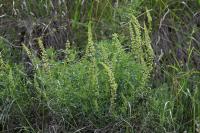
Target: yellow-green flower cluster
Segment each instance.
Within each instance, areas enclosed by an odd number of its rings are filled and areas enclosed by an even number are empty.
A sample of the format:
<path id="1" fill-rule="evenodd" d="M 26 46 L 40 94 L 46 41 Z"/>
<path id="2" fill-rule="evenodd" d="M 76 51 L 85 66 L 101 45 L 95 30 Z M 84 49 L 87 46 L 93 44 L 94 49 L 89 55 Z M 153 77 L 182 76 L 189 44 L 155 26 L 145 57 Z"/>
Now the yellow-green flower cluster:
<path id="1" fill-rule="evenodd" d="M 115 104 L 117 89 L 118 86 L 116 82 L 115 83 L 115 79 L 114 74 L 112 70 L 109 66 L 102 62 L 103 63 L 101 63 L 108 75 L 109 79 L 110 88 L 111 90 L 110 91 L 111 95 L 110 102 L 110 107 L 109 112 L 113 113 L 111 112 L 113 112 L 115 108 Z"/>
<path id="2" fill-rule="evenodd" d="M 0 52 L 0 69 L 2 67 L 4 63 Z"/>
<path id="3" fill-rule="evenodd" d="M 92 103 L 93 102 L 96 112 L 97 111 L 99 107 L 98 106 L 97 98 L 99 94 L 98 86 L 98 82 L 97 73 L 98 70 L 96 62 L 95 53 L 96 51 L 95 50 L 94 43 L 92 37 L 92 32 L 91 23 L 89 23 L 88 28 L 88 44 L 86 48 L 86 59 L 88 59 L 90 63 L 88 73 L 89 71 L 89 77 L 91 81 L 90 85 L 92 90 L 91 91 L 93 94 L 94 95 L 93 99 Z"/>
<path id="4" fill-rule="evenodd" d="M 47 68 L 48 66 L 48 60 L 46 50 L 45 50 L 43 42 L 41 38 L 38 38 L 38 44 L 41 51 L 41 55 L 44 68 Z"/>
<path id="5" fill-rule="evenodd" d="M 130 33 L 131 39 L 131 44 L 132 52 L 136 61 L 139 63 L 144 64 L 144 61 L 142 47 L 142 38 L 141 34 L 140 25 L 136 17 L 134 16 L 132 16 L 131 21 L 129 24 Z"/>
<path id="6" fill-rule="evenodd" d="M 94 41 L 93 43 L 92 36 L 92 32 L 91 23 L 89 23 L 88 28 L 88 43 L 86 47 L 86 58 L 88 58 L 92 60 L 94 60 L 95 52 Z"/>
<path id="7" fill-rule="evenodd" d="M 141 64 L 144 68 L 142 74 L 143 72 L 143 75 L 141 79 L 141 87 L 144 87 L 148 79 L 149 79 L 150 73 L 152 71 L 153 67 L 153 62 L 154 54 L 153 50 L 151 46 L 151 40 L 149 36 L 149 32 L 145 24 L 144 27 L 144 36 L 142 36 L 141 31 L 141 27 L 136 17 L 134 16 L 132 16 L 131 21 L 129 25 L 131 40 L 131 47 L 132 53 L 134 56 L 136 61 Z M 149 21 L 151 21 L 150 13 L 149 15 L 148 13 L 148 19 L 150 19 Z"/>

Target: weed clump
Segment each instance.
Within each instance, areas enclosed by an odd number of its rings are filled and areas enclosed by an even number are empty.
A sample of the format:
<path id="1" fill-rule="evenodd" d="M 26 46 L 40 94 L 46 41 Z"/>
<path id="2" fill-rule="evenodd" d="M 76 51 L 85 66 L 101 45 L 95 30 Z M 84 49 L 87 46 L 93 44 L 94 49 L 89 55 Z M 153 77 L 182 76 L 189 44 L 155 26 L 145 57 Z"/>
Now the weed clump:
<path id="1" fill-rule="evenodd" d="M 8 69 L 8 76 L 11 97 L 9 97 L 5 94 L 1 93 L 1 99 L 4 99 L 3 95 L 12 101 L 15 100 L 14 105 L 21 110 L 19 114 L 23 112 L 24 122 L 20 121 L 21 126 L 25 123 L 29 125 L 32 124 L 28 116 L 28 110 L 25 110 L 24 103 L 20 100 L 26 96 L 32 101 L 38 101 L 38 111 L 35 110 L 35 113 L 42 111 L 43 116 L 48 117 L 57 121 L 62 118 L 62 123 L 65 123 L 66 127 L 65 131 L 75 130 L 77 125 L 84 125 L 84 123 L 90 123 L 89 125 L 93 127 L 100 128 L 104 127 L 110 123 L 119 121 L 121 117 L 131 122 L 133 116 L 139 122 L 142 115 L 136 114 L 141 105 L 148 101 L 142 100 L 148 97 L 147 92 L 149 91 L 147 82 L 149 77 L 148 76 L 151 71 L 152 60 L 153 56 L 150 46 L 150 42 L 148 37 L 147 28 L 143 37 L 140 26 L 135 17 L 133 17 L 133 21 L 131 23 L 135 26 L 131 31 L 131 35 L 132 42 L 130 45 L 130 50 L 127 52 L 121 44 L 116 33 L 114 34 L 112 40 L 108 40 L 97 42 L 95 43 L 92 38 L 91 24 L 88 25 L 88 43 L 84 57 L 79 58 L 77 51 L 70 47 L 69 41 L 65 44 L 68 49 L 64 50 L 66 57 L 66 59 L 58 61 L 54 58 L 56 52 L 52 49 L 44 49 L 43 42 L 38 38 L 38 42 L 41 53 L 40 59 L 29 49 L 23 44 L 23 48 L 30 59 L 35 71 L 33 78 L 26 78 L 25 74 L 20 74 L 22 70 L 19 67 Z M 18 80 L 15 79 L 14 72 L 19 74 Z M 20 92 L 22 94 L 20 99 L 15 98 Z M 32 104 L 27 104 L 25 108 L 31 108 Z M 125 128 L 120 126 L 116 129 Z M 43 125 L 47 120 L 43 120 Z M 23 79 L 24 81 L 22 86 L 21 84 Z M 128 111 L 130 115 L 126 115 Z M 150 55 L 145 55 L 145 52 Z M 32 91 L 35 91 L 33 96 Z M 30 130 L 35 129 L 35 126 Z M 7 83 L 4 79 L 3 82 Z M 24 95 L 25 91 L 27 95 Z M 68 121 L 71 124 L 67 124 Z"/>

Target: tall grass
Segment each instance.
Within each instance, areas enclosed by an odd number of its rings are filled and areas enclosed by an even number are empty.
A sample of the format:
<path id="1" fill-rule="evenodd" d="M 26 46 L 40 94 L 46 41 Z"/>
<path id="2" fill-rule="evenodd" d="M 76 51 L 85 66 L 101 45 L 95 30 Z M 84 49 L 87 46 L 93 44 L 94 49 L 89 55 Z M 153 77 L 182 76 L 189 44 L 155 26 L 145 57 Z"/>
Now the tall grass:
<path id="1" fill-rule="evenodd" d="M 140 5 L 141 1 L 137 0 L 133 2 L 128 0 L 119 1 L 107 0 L 96 1 L 90 0 L 87 1 L 83 0 L 70 1 L 64 0 L 60 1 L 48 0 L 22 1 L 16 1 L 12 0 L 8 2 L 6 0 L 2 0 L 1 4 L 1 11 L 3 14 L 1 25 L 6 25 L 10 27 L 9 31 L 3 28 L 1 29 L 2 33 L 4 32 L 11 36 L 4 36 L 14 43 L 22 43 L 20 41 L 33 40 L 40 36 L 46 37 L 47 36 L 54 35 L 58 32 L 63 30 L 66 32 L 68 40 L 72 42 L 76 42 L 76 45 L 82 45 L 78 42 L 83 42 L 87 37 L 87 23 L 92 20 L 94 24 L 94 30 L 97 38 L 104 38 L 113 32 L 117 32 L 122 18 L 122 22 L 127 22 L 127 14 L 134 14 L 138 13 L 137 9 Z M 66 40 L 58 36 L 57 39 Z M 86 34 L 79 34 L 79 30 L 80 32 Z M 19 35 L 15 33 L 19 31 Z M 24 37 L 24 40 L 19 40 Z M 3 34 L 0 35 L 3 36 Z"/>
<path id="2" fill-rule="evenodd" d="M 153 102 L 156 106 L 153 107 L 160 109 L 160 113 L 157 111 L 160 121 L 157 127 L 162 127 L 163 131 L 168 132 L 174 131 L 175 132 L 198 132 L 199 125 L 198 127 L 199 115 L 195 112 L 199 112 L 198 105 L 199 98 L 197 98 L 199 87 L 199 59 L 199 46 L 195 43 L 199 43 L 198 35 L 199 27 L 197 26 L 199 22 L 196 20 L 196 16 L 197 12 L 199 6 L 195 0 L 191 1 L 185 1 L 155 0 L 151 0 L 146 3 L 147 7 L 154 9 L 150 12 L 155 15 L 153 15 L 153 32 L 152 30 L 153 45 L 157 58 L 155 72 L 157 71 L 157 74 L 155 73 L 154 81 L 157 87 L 161 89 L 155 89 L 155 96 Z"/>

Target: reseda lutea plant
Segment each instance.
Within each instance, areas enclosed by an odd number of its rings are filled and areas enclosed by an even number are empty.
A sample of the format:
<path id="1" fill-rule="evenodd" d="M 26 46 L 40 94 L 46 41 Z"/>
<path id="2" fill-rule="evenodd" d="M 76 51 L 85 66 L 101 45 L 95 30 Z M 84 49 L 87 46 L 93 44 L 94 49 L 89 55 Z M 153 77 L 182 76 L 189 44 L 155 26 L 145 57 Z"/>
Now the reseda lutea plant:
<path id="1" fill-rule="evenodd" d="M 38 68 L 35 75 L 36 79 L 34 82 L 39 82 L 41 90 L 44 90 L 45 97 L 49 100 L 47 105 L 53 110 L 59 112 L 65 116 L 70 114 L 64 113 L 66 109 L 75 116 L 77 115 L 82 118 L 86 117 L 93 121 L 96 125 L 102 126 L 109 123 L 109 119 L 119 118 L 122 115 L 127 118 L 127 111 L 131 110 L 130 114 L 134 115 L 133 112 L 137 112 L 137 106 L 139 106 L 142 98 L 146 97 L 149 90 L 147 83 L 152 67 L 153 52 L 151 46 L 151 42 L 148 36 L 148 30 L 144 26 L 144 36 L 142 33 L 139 23 L 135 17 L 133 16 L 130 23 L 131 43 L 128 52 L 123 47 L 120 43 L 116 34 L 113 35 L 113 39 L 96 43 L 93 42 L 92 36 L 91 23 L 88 27 L 88 43 L 85 54 L 81 59 L 77 58 L 76 54 L 67 52 L 66 60 L 60 61 L 52 60 L 48 62 L 48 69 L 50 73 L 46 72 L 46 69 Z M 106 122 L 102 125 L 96 121 L 104 121 Z M 66 118 L 67 119 L 72 120 L 71 115 Z M 49 56 L 46 54 L 42 54 L 42 56 Z M 42 57 L 42 58 L 46 59 L 49 57 Z M 73 60 L 68 58 L 73 57 Z"/>
<path id="2" fill-rule="evenodd" d="M 24 51 L 28 54 L 34 68 L 34 72 L 33 79 L 26 78 L 21 74 L 19 79 L 26 79 L 27 81 L 23 88 L 18 90 L 19 92 L 12 94 L 14 95 L 21 94 L 21 99 L 23 99 L 23 93 L 26 94 L 30 92 L 27 90 L 36 91 L 33 95 L 27 95 L 32 99 L 39 102 L 37 109 L 44 117 L 50 117 L 58 125 L 66 128 L 65 131 L 75 130 L 80 126 L 86 124 L 95 128 L 101 128 L 106 126 L 110 123 L 114 123 L 123 118 L 124 120 L 121 125 L 117 126 L 116 130 L 124 129 L 128 131 L 134 127 L 138 122 L 141 126 L 146 113 L 148 104 L 148 94 L 149 90 L 148 81 L 152 68 L 153 51 L 152 50 L 147 28 L 144 25 L 144 31 L 143 33 L 137 19 L 133 16 L 130 22 L 131 44 L 125 48 L 120 42 L 116 33 L 114 34 L 112 40 L 106 40 L 98 42 L 94 42 L 92 36 L 93 36 L 91 22 L 88 26 L 88 44 L 85 51 L 85 55 L 80 58 L 79 54 L 75 49 L 71 48 L 69 42 L 67 42 L 66 50 L 64 50 L 66 58 L 64 60 L 58 61 L 55 57 L 56 52 L 52 49 L 44 49 L 42 41 L 38 38 L 38 44 L 41 51 L 41 57 L 40 59 L 29 49 L 23 44 Z M 23 113 L 25 122 L 20 123 L 21 126 L 32 125 L 36 124 L 30 122 L 28 115 Z M 21 100 L 15 103 L 19 107 L 24 107 L 24 103 Z M 28 108 L 22 112 L 29 112 Z M 13 80 L 16 77 L 12 76 Z"/>

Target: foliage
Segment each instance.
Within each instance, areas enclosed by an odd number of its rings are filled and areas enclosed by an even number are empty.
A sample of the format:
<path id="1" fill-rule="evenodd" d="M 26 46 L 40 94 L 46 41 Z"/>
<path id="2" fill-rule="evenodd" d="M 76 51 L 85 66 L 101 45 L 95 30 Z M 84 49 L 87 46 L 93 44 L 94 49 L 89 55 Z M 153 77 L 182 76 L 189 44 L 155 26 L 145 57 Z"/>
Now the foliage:
<path id="1" fill-rule="evenodd" d="M 15 0 L 1 0 L 0 5 L 0 132 L 121 132 L 125 133 L 140 132 L 189 132 L 196 133 L 200 132 L 200 94 L 199 90 L 200 86 L 200 54 L 199 49 L 200 35 L 199 28 L 200 24 L 199 17 L 199 0 L 150 0 L 146 1 L 142 0 L 41 0 L 25 1 Z"/>

